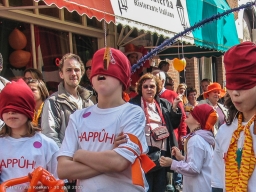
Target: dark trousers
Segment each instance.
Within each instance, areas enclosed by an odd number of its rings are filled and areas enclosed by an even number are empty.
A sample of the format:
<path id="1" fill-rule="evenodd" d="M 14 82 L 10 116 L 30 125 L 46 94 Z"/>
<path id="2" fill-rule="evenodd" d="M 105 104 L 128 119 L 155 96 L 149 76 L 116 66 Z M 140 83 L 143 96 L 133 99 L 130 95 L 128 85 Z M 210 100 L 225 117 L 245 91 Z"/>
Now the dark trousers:
<path id="1" fill-rule="evenodd" d="M 149 185 L 149 189 L 148 192 L 165 192 L 167 183 L 167 175 L 166 168 L 162 168 L 156 171 L 150 172 L 146 174 L 146 179 Z M 158 151 L 159 149 L 155 147 L 149 147 L 149 151 L 148 154 L 152 153 L 153 152 Z M 164 156 L 165 156 L 166 151 L 161 151 L 161 155 Z"/>
<path id="2" fill-rule="evenodd" d="M 223 192 L 223 189 L 221 188 L 212 188 L 212 192 Z"/>
<path id="3" fill-rule="evenodd" d="M 165 192 L 166 186 L 167 177 L 165 168 L 162 168 L 162 169 L 146 174 L 146 179 L 149 185 L 149 188 L 148 192 Z"/>

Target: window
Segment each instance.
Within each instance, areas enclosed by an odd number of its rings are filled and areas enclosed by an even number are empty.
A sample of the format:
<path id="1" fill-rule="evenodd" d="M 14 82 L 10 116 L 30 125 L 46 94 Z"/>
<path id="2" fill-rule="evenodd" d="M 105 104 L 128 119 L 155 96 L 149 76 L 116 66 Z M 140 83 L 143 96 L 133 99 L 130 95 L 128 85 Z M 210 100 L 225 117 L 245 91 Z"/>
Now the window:
<path id="1" fill-rule="evenodd" d="M 57 18 L 59 18 L 59 9 L 57 8 L 41 8 L 43 9 L 39 9 L 39 14 L 45 15 Z M 43 1 L 39 1 L 38 3 L 39 7 L 41 5 L 46 5 Z"/>

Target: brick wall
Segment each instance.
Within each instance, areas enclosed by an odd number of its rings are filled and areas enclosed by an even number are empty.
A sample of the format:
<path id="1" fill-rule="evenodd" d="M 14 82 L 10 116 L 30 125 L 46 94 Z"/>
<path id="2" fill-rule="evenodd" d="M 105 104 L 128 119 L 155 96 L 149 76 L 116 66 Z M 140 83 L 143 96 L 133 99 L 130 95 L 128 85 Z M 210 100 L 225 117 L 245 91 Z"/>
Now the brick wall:
<path id="1" fill-rule="evenodd" d="M 186 59 L 186 66 L 185 71 L 186 83 L 188 86 L 189 87 L 195 87 L 198 91 L 198 96 L 200 93 L 200 85 L 199 78 L 198 67 L 197 58 L 192 58 L 190 59 Z M 172 64 L 172 62 L 170 62 L 170 68 L 168 72 L 168 75 L 172 77 L 174 81 L 175 92 L 180 83 L 179 78 L 179 74 L 177 70 L 175 70 Z M 180 72 L 183 73 L 183 72 L 184 71 Z"/>
<path id="2" fill-rule="evenodd" d="M 225 71 L 223 60 L 223 55 L 222 57 L 218 57 L 216 61 L 217 67 L 217 74 L 218 72 L 217 78 L 217 82 L 220 83 L 223 88 L 223 84 L 225 80 L 226 82 Z"/>
<path id="3" fill-rule="evenodd" d="M 236 8 L 234 7 L 238 7 L 238 0 L 227 0 L 228 3 L 231 9 Z M 234 12 L 235 19 L 238 19 L 238 12 Z"/>
<path id="4" fill-rule="evenodd" d="M 188 87 L 193 87 L 197 89 L 198 95 L 200 94 L 200 85 L 199 78 L 198 61 L 197 63 L 198 59 L 196 58 L 192 58 L 190 59 L 186 59 L 187 63 L 186 70 L 186 83 Z"/>
<path id="5" fill-rule="evenodd" d="M 168 74 L 174 81 L 174 90 L 175 92 L 179 83 L 179 75 L 178 71 L 174 68 L 171 60 L 168 62 L 170 63 L 170 67 L 168 73 Z"/>

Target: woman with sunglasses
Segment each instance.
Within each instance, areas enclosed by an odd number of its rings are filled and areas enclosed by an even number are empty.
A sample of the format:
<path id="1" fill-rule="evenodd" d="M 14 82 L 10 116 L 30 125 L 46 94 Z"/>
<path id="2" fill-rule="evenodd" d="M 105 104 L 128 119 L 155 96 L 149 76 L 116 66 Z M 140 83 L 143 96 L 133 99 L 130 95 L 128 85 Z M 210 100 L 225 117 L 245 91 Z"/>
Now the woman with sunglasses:
<path id="1" fill-rule="evenodd" d="M 43 76 L 41 72 L 37 69 L 32 68 L 28 68 L 24 71 L 24 75 L 23 79 L 26 83 L 30 80 L 34 79 L 38 79 L 44 81 L 43 78 Z"/>
<path id="2" fill-rule="evenodd" d="M 41 128 L 41 116 L 44 103 L 45 100 L 49 97 L 49 93 L 44 82 L 41 80 L 33 79 L 31 79 L 27 81 L 28 86 L 29 86 L 33 93 L 35 102 L 36 102 L 34 115 L 33 118 L 32 122 L 33 126 Z"/>
<path id="3" fill-rule="evenodd" d="M 181 99 L 177 98 L 174 100 L 173 105 L 165 99 L 159 98 L 159 93 L 162 88 L 162 84 L 160 80 L 152 74 L 147 73 L 141 77 L 138 82 L 136 88 L 138 95 L 129 101 L 129 102 L 141 107 L 144 111 L 146 118 L 146 125 L 144 130 L 147 142 L 149 149 L 148 155 L 161 150 L 161 156 L 170 156 L 170 149 L 174 146 L 178 146 L 176 138 L 172 129 L 179 126 L 181 118 L 181 110 L 177 106 Z M 167 182 L 166 173 L 167 169 L 163 168 L 159 165 L 160 168 L 154 171 L 151 171 L 146 174 L 146 178 L 149 185 L 149 192 L 165 192 L 166 180 Z M 156 140 L 154 131 L 161 127 L 166 127 L 169 134 L 167 137 L 159 140 Z"/>

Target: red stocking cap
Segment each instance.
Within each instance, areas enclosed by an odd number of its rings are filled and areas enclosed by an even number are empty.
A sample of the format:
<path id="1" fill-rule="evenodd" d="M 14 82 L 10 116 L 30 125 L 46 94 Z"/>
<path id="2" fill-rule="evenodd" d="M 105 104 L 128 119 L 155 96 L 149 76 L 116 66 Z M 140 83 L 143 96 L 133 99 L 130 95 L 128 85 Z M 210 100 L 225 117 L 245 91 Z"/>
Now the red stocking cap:
<path id="1" fill-rule="evenodd" d="M 102 75 L 111 76 L 121 81 L 121 82 L 123 86 L 123 90 L 126 90 L 130 85 L 130 81 L 131 71 L 129 61 L 125 55 L 120 51 L 116 49 L 112 48 L 110 48 L 110 60 L 108 64 L 108 69 L 104 69 L 104 63 L 103 59 L 105 51 L 105 48 L 103 48 L 99 50 L 93 55 L 92 62 L 92 69 L 91 74 L 90 81 L 92 81 L 92 78 L 97 75 Z"/>
<path id="2" fill-rule="evenodd" d="M 226 85 L 227 89 L 234 90 L 245 90 L 253 88 L 256 84 L 256 46 L 254 43 L 250 42 L 244 42 L 231 48 L 225 53 L 224 57 L 224 61 L 226 73 Z"/>
<path id="3" fill-rule="evenodd" d="M 3 89 L 0 94 L 0 118 L 3 120 L 2 114 L 5 112 L 13 111 L 26 115 L 31 121 L 33 118 L 35 107 L 35 102 L 33 94 L 31 90 L 25 82 L 21 79 L 20 78 L 17 82 L 13 81 L 12 82 L 7 84 Z"/>
<path id="4" fill-rule="evenodd" d="M 206 130 L 212 130 L 212 129 L 215 124 L 217 120 L 217 115 L 213 108 L 210 105 L 206 104 L 201 104 L 203 105 L 198 105 L 194 107 L 192 111 L 190 112 L 194 119 L 200 123 L 201 127 L 201 129 Z M 215 119 L 214 117 L 215 115 Z"/>

